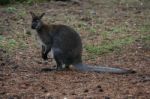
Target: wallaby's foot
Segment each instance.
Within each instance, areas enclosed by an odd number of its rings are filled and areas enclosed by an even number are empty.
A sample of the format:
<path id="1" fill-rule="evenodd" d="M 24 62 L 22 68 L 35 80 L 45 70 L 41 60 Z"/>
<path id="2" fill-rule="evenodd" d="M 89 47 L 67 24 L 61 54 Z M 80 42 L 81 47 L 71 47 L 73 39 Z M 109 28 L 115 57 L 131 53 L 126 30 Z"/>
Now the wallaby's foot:
<path id="1" fill-rule="evenodd" d="M 59 71 L 64 71 L 68 69 L 69 68 L 67 68 L 60 66 L 62 67 L 58 66 L 57 66 L 56 70 Z"/>
<path id="2" fill-rule="evenodd" d="M 70 69 L 69 66 L 70 65 L 65 65 L 65 67 L 68 71 Z"/>
<path id="3" fill-rule="evenodd" d="M 69 66 L 63 65 L 61 66 L 52 66 L 56 68 L 56 71 L 64 71 L 69 70 Z"/>
<path id="4" fill-rule="evenodd" d="M 42 67 L 41 72 L 46 72 L 59 71 L 64 71 L 69 70 L 69 67 L 66 67 L 62 68 L 64 67 L 60 67 L 56 66 L 58 67 L 54 66 L 51 68 L 43 68 Z"/>

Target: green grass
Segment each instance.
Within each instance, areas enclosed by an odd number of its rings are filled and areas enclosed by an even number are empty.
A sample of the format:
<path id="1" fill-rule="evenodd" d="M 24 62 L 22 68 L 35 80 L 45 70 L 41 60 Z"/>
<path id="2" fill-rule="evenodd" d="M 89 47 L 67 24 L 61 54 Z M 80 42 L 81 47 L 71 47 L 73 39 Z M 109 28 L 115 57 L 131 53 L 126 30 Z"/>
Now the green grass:
<path id="1" fill-rule="evenodd" d="M 87 44 L 86 43 L 85 48 L 88 53 L 92 53 L 94 55 L 99 55 L 107 53 L 111 53 L 113 51 L 117 51 L 123 47 L 121 46 L 124 46 L 132 43 L 137 39 L 141 40 L 143 44 L 147 44 L 144 46 L 149 46 L 150 44 L 150 35 L 146 34 L 150 32 L 150 25 L 148 24 L 144 25 L 142 25 L 142 26 L 138 28 L 139 35 L 135 35 L 129 36 L 128 31 L 131 31 L 127 28 L 122 26 L 123 27 L 113 27 L 108 31 L 104 30 L 106 31 L 100 33 L 100 34 L 103 38 L 104 39 L 100 42 L 104 42 L 100 45 L 95 46 L 91 44 Z M 114 34 L 115 35 L 117 35 L 117 39 L 113 39 Z M 125 36 L 123 39 L 121 36 L 121 35 Z M 109 38 L 109 40 L 106 39 Z"/>
<path id="2" fill-rule="evenodd" d="M 23 40 L 21 39 L 9 38 L 3 37 L 5 36 L 0 35 L 0 48 L 4 49 L 8 52 L 12 52 L 16 50 L 17 49 L 23 49 L 27 48 L 27 46 Z"/>
<path id="3" fill-rule="evenodd" d="M 48 1 L 50 0 L 0 0 L 0 5 L 3 5 L 17 3 L 25 3 L 29 4 L 41 2 Z"/>
<path id="4" fill-rule="evenodd" d="M 143 47 L 148 49 L 149 51 L 150 49 L 150 34 L 148 35 L 143 36 L 139 39 L 142 41 Z"/>
<path id="5" fill-rule="evenodd" d="M 6 49 L 7 50 L 11 50 L 16 47 L 17 43 L 16 40 L 12 39 L 8 39 L 5 37 L 0 35 L 0 48 Z"/>
<path id="6" fill-rule="evenodd" d="M 0 41 L 4 40 L 5 38 L 4 37 L 0 35 Z"/>
<path id="7" fill-rule="evenodd" d="M 105 43 L 101 44 L 103 45 L 94 46 L 89 44 L 85 45 L 85 49 L 86 49 L 88 53 L 92 53 L 93 54 L 98 55 L 106 53 L 111 52 L 115 50 L 119 49 L 123 46 L 129 44 L 130 44 L 136 40 L 132 37 L 126 37 L 122 39 L 118 39 L 108 43 L 109 42 Z"/>
<path id="8" fill-rule="evenodd" d="M 139 39 L 144 46 L 145 47 L 149 48 L 150 50 L 150 24 L 148 20 L 148 23 L 144 23 L 143 25 L 138 28 L 138 33 L 139 31 L 140 35 Z"/>
<path id="9" fill-rule="evenodd" d="M 85 48 L 88 53 L 92 53 L 94 55 L 99 55 L 107 53 L 111 53 L 113 51 L 118 51 L 120 49 L 121 51 L 122 46 L 124 46 L 132 43 L 137 39 L 143 40 L 142 41 L 142 43 L 148 45 L 149 47 L 150 43 L 149 44 L 150 40 L 150 35 L 147 34 L 150 32 L 150 24 L 148 23 L 144 23 L 144 25 L 138 27 L 137 30 L 138 34 L 137 35 L 133 34 L 131 34 L 129 33 L 133 33 L 131 32 L 135 30 L 132 30 L 132 27 L 128 27 L 124 25 L 119 25 L 114 27 L 110 27 L 106 29 L 105 29 L 97 35 L 102 37 L 101 44 L 102 45 L 97 45 L 95 46 L 91 44 L 87 44 L 86 43 Z M 94 33 L 97 32 L 96 29 L 94 29 L 92 34 L 95 35 Z M 91 31 L 92 33 L 92 28 Z"/>
<path id="10" fill-rule="evenodd" d="M 26 11 L 23 10 L 18 12 L 18 16 L 21 18 L 23 18 L 27 15 Z"/>
<path id="11" fill-rule="evenodd" d="M 18 10 L 14 7 L 9 7 L 5 9 L 5 12 L 10 13 L 14 13 Z"/>
<path id="12" fill-rule="evenodd" d="M 150 42 L 150 34 L 142 37 L 140 38 L 144 41 L 146 41 Z"/>
<path id="13" fill-rule="evenodd" d="M 144 33 L 150 32 L 150 24 L 146 24 L 140 27 L 139 28 L 139 32 Z"/>

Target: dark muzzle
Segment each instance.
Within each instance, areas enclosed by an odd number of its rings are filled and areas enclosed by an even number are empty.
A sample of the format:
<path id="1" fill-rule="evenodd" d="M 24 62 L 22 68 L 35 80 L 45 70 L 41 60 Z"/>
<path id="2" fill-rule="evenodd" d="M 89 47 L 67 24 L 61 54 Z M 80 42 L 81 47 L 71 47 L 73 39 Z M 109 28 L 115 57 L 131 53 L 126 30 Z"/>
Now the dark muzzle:
<path id="1" fill-rule="evenodd" d="M 31 27 L 32 29 L 36 29 L 37 25 L 38 24 L 33 23 Z"/>

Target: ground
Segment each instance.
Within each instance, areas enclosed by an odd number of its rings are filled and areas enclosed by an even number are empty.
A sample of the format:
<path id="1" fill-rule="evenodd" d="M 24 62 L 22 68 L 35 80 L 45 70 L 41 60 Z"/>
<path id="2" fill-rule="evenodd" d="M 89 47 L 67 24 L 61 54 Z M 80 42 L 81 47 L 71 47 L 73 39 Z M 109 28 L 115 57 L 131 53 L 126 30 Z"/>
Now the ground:
<path id="1" fill-rule="evenodd" d="M 16 4 L 4 6 L 0 6 L 0 99 L 63 99 L 80 99 L 84 98 L 95 99 L 149 99 L 150 95 L 150 34 L 149 36 L 150 28 L 150 2 L 147 0 L 108 0 L 110 1 L 102 0 L 82 0 L 78 2 L 54 2 L 54 1 L 35 4 Z M 32 11 L 36 13 L 40 13 L 45 12 L 44 22 L 51 24 L 65 24 L 75 29 L 80 34 L 84 46 L 83 51 L 83 59 L 84 63 L 94 65 L 101 65 L 113 67 L 117 67 L 135 70 L 136 74 L 126 74 L 122 75 L 114 74 L 81 72 L 72 68 L 66 71 L 55 71 L 42 72 L 41 69 L 52 67 L 56 64 L 52 58 L 47 61 L 42 60 L 40 52 L 41 49 L 38 45 L 36 38 L 36 32 L 30 28 L 31 26 L 31 17 L 28 11 Z"/>

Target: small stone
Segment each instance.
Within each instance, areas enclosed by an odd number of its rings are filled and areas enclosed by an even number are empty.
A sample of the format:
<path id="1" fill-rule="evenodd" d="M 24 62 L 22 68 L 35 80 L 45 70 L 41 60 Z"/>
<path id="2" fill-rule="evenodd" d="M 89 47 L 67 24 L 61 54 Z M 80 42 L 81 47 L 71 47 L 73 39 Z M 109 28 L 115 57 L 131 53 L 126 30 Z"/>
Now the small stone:
<path id="1" fill-rule="evenodd" d="M 101 89 L 102 87 L 99 85 L 96 87 Z"/>
<path id="2" fill-rule="evenodd" d="M 66 93 L 62 93 L 64 95 L 68 95 Z"/>
<path id="3" fill-rule="evenodd" d="M 76 95 L 73 91 L 71 94 L 72 95 Z"/>
<path id="4" fill-rule="evenodd" d="M 99 89 L 99 92 L 104 92 L 104 90 L 103 89 Z"/>
<path id="5" fill-rule="evenodd" d="M 109 96 L 105 96 L 105 98 L 103 99 L 110 99 L 110 97 Z"/>
<path id="6" fill-rule="evenodd" d="M 6 63 L 1 63 L 1 66 L 4 66 L 5 64 Z"/>
<path id="7" fill-rule="evenodd" d="M 90 90 L 87 89 L 85 89 L 84 92 L 86 93 Z"/>

